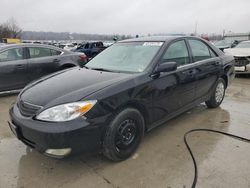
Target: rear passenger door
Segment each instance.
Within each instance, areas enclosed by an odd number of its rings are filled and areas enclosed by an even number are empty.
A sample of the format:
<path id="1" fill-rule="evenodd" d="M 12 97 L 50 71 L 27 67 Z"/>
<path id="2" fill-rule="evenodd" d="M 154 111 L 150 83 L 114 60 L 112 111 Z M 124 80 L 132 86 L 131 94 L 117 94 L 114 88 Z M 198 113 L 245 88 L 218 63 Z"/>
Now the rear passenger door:
<path id="1" fill-rule="evenodd" d="M 15 48 L 7 49 L 1 52 L 0 53 L 0 92 L 5 91 L 19 89 L 23 88 L 28 82 L 27 69 L 27 59 L 25 59 L 25 55 L 24 50 L 21 46 L 20 48 Z"/>
<path id="2" fill-rule="evenodd" d="M 205 96 L 209 93 L 210 90 L 215 83 L 218 78 L 219 73 L 220 71 L 221 61 L 220 59 L 214 51 L 204 42 L 198 39 L 187 39 L 191 51 L 193 64 L 197 66 L 196 73 L 197 83 L 195 97 L 197 99 L 201 98 Z"/>
<path id="3" fill-rule="evenodd" d="M 54 72 L 58 70 L 59 66 L 60 58 L 61 51 L 54 50 L 49 48 L 39 47 L 28 47 L 28 53 L 29 57 L 28 62 L 28 69 L 30 82 L 31 81 L 38 78 L 39 78 L 43 76 Z"/>

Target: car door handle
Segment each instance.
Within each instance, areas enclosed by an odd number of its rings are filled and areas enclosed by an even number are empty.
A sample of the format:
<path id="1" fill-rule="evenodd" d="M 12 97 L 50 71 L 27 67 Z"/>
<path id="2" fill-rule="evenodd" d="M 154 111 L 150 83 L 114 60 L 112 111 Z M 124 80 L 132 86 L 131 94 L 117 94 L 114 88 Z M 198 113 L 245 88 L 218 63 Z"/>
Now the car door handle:
<path id="1" fill-rule="evenodd" d="M 53 62 L 59 62 L 61 60 L 57 59 L 53 59 Z"/>
<path id="2" fill-rule="evenodd" d="M 181 73 L 188 75 L 193 75 L 195 72 L 195 70 L 186 70 L 188 71 L 184 71 Z"/>
<path id="3" fill-rule="evenodd" d="M 23 69 L 24 67 L 24 65 L 20 64 L 16 65 L 16 68 L 19 69 Z"/>

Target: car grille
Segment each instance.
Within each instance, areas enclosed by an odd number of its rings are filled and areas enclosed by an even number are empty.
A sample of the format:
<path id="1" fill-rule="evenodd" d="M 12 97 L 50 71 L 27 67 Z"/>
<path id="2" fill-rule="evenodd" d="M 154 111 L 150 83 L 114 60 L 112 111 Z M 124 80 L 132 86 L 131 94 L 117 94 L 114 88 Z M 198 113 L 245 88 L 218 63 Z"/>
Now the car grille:
<path id="1" fill-rule="evenodd" d="M 250 63 L 250 58 L 244 57 L 235 57 L 235 66 L 245 66 Z"/>
<path id="2" fill-rule="evenodd" d="M 35 115 L 37 111 L 41 109 L 43 107 L 41 106 L 36 105 L 32 104 L 31 104 L 22 100 L 20 100 L 17 104 L 21 114 L 24 116 L 29 117 L 31 117 Z"/>

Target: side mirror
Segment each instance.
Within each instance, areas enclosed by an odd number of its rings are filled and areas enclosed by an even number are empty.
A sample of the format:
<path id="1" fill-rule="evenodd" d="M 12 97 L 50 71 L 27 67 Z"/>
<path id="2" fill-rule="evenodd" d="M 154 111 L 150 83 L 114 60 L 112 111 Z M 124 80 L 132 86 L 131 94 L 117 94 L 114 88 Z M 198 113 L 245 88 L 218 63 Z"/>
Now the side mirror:
<path id="1" fill-rule="evenodd" d="M 176 70 L 177 68 L 177 63 L 175 62 L 165 62 L 160 64 L 159 64 L 154 73 L 166 72 L 170 72 Z"/>

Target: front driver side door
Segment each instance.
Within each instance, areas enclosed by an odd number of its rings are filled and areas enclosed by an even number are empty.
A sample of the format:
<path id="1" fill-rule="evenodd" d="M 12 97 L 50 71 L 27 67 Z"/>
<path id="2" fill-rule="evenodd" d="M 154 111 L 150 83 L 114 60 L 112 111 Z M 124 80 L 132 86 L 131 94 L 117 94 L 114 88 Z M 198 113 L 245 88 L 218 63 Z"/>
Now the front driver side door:
<path id="1" fill-rule="evenodd" d="M 152 122 L 156 122 L 157 126 L 157 121 L 161 121 L 167 118 L 179 110 L 183 107 L 188 105 L 194 100 L 195 94 L 196 78 L 195 71 L 191 65 L 190 67 L 191 58 L 188 50 L 187 45 L 184 39 L 175 41 L 170 44 L 161 59 L 159 63 L 165 62 L 176 62 L 178 67 L 177 70 L 171 72 L 161 73 L 158 78 L 152 79 L 152 90 L 153 88 L 152 97 L 152 110 L 153 116 Z"/>

